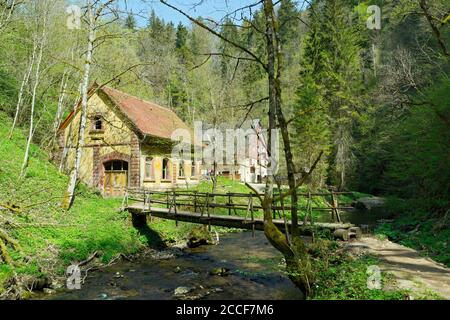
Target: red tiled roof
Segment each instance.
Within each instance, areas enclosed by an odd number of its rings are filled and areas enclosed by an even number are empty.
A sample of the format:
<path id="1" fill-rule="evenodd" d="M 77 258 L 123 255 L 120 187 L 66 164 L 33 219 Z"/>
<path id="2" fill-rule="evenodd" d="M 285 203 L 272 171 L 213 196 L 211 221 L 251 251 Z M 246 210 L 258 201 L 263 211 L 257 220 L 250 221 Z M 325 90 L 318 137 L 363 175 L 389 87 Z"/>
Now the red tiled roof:
<path id="1" fill-rule="evenodd" d="M 105 86 L 100 89 L 114 101 L 121 110 L 136 126 L 142 133 L 164 138 L 170 139 L 173 132 L 178 129 L 184 129 L 191 132 L 191 130 L 172 110 L 162 107 L 154 103 L 142 100 L 138 98 L 112 88 Z"/>
<path id="2" fill-rule="evenodd" d="M 170 139 L 173 132 L 178 129 L 184 129 L 189 131 L 192 138 L 193 136 L 192 130 L 171 110 L 158 105 L 154 103 L 143 100 L 120 91 L 106 86 L 104 86 L 98 89 L 108 96 L 143 135 L 150 135 L 163 138 Z M 65 129 L 73 118 L 75 112 L 71 112 L 64 122 L 61 124 L 60 129 Z M 97 89 L 97 84 L 94 84 L 90 90 L 90 95 Z M 80 105 L 78 105 L 77 112 L 79 109 Z"/>

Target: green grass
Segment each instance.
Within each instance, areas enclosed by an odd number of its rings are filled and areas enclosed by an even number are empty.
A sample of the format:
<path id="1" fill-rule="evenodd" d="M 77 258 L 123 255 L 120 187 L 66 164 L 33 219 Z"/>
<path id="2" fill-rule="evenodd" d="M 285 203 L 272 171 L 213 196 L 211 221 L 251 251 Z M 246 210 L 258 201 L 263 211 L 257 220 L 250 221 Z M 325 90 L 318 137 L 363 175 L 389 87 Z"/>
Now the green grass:
<path id="1" fill-rule="evenodd" d="M 369 289 L 367 283 L 369 277 L 368 268 L 379 264 L 378 259 L 370 255 L 366 255 L 356 258 L 349 255 L 343 251 L 340 245 L 336 241 L 324 240 L 320 240 L 313 243 L 309 244 L 312 268 L 315 276 L 311 299 L 320 300 L 398 300 L 404 299 L 408 292 L 403 290 L 391 289 L 395 287 L 395 282 L 390 274 L 381 272 L 381 289 Z"/>
<path id="2" fill-rule="evenodd" d="M 77 197 L 73 207 L 68 213 L 59 208 L 59 203 L 67 184 L 67 177 L 59 173 L 57 169 L 49 160 L 47 154 L 37 146 L 32 145 L 29 167 L 25 179 L 20 180 L 20 170 L 24 154 L 26 140 L 20 129 L 16 130 L 12 140 L 7 139 L 11 121 L 0 112 L 0 155 L 2 162 L 0 169 L 0 203 L 14 205 L 20 208 L 20 215 L 2 211 L 1 218 L 13 219 L 19 226 L 8 230 L 11 236 L 19 241 L 22 252 L 16 252 L 9 246 L 8 251 L 14 261 L 13 267 L 0 262 L 0 295 L 3 290 L 2 286 L 13 274 L 37 276 L 45 274 L 61 275 L 69 264 L 86 259 L 95 251 L 99 252 L 104 263 L 121 253 L 130 254 L 138 252 L 149 241 L 131 225 L 128 214 L 118 210 L 122 200 L 114 199 L 103 199 L 94 191 L 81 184 L 77 188 Z M 163 240 L 172 240 L 178 237 L 182 237 L 190 226 L 182 225 L 179 230 L 169 221 L 158 221 L 150 226 L 161 232 Z"/>
<path id="3" fill-rule="evenodd" d="M 446 216 L 440 218 L 434 217 L 428 213 L 433 211 L 426 206 L 428 199 L 418 200 L 419 199 L 406 200 L 391 198 L 387 200 L 386 209 L 394 215 L 394 222 L 381 224 L 375 231 L 378 237 L 385 238 L 401 244 L 415 249 L 422 254 L 428 256 L 450 268 L 450 252 L 449 248 L 450 230 L 450 217 Z"/>
<path id="4" fill-rule="evenodd" d="M 377 236 L 386 238 L 390 240 L 415 249 L 424 255 L 429 256 L 435 260 L 444 264 L 448 267 L 450 267 L 450 252 L 449 247 L 450 231 L 449 227 L 438 231 L 435 228 L 437 223 L 436 220 L 429 220 L 422 222 L 406 217 L 397 218 L 392 224 L 381 224 L 376 230 Z M 411 233 L 416 225 L 420 223 L 420 229 L 415 232 Z"/>
<path id="5" fill-rule="evenodd" d="M 407 296 L 408 292 L 403 290 L 385 290 L 384 287 L 392 285 L 393 279 L 388 274 L 381 273 L 381 281 L 382 285 L 381 289 L 369 289 L 367 285 L 368 276 L 367 271 L 369 266 L 377 265 L 378 261 L 375 257 L 367 256 L 354 260 L 346 260 L 340 259 L 328 266 L 322 265 L 316 266 L 318 269 L 316 274 L 317 278 L 312 299 L 319 300 L 403 300 Z"/>

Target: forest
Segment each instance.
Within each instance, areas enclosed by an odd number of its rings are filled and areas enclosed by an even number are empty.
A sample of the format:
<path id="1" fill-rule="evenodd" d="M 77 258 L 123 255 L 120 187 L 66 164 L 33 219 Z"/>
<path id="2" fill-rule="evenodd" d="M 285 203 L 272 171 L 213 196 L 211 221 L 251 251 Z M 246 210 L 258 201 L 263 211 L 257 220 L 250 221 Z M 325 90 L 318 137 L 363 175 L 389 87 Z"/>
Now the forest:
<path id="1" fill-rule="evenodd" d="M 16 199 L 23 192 L 32 193 L 34 177 L 41 177 L 32 161 L 54 161 L 58 130 L 65 117 L 78 106 L 77 102 L 87 103 L 89 86 L 94 82 L 112 87 L 172 109 L 186 124 L 193 126 L 196 121 L 238 129 L 246 120 L 260 119 L 264 128 L 281 130 L 281 156 L 279 176 L 286 177 L 288 190 L 284 196 L 292 205 L 292 224 L 297 225 L 297 190 L 301 185 L 311 191 L 324 190 L 332 186 L 339 191 L 352 191 L 383 197 L 391 223 L 382 225 L 377 229 L 391 240 L 413 248 L 448 266 L 450 262 L 448 246 L 450 221 L 450 57 L 450 0 L 312 0 L 250 1 L 238 9 L 225 12 L 219 17 L 196 16 L 195 12 L 170 1 L 160 3 L 190 22 L 176 24 L 161 17 L 152 8 L 152 1 L 141 1 L 145 10 L 134 9 L 126 1 L 0 0 L 0 154 L 8 159 L 7 147 L 15 144 L 20 134 L 20 156 L 14 156 L 14 176 L 5 165 L 0 167 L 0 208 L 10 208 L 13 214 L 28 207 Z M 278 230 L 269 226 L 265 231 L 270 243 L 283 254 L 290 279 L 308 296 L 312 290 L 309 279 L 314 277 L 305 245 L 293 228 L 291 241 L 286 241 Z M 58 177 L 60 189 L 67 190 L 61 207 L 80 209 L 75 194 L 89 193 L 83 186 L 76 186 L 77 176 L 74 169 L 68 178 Z M 16 242 L 7 235 L 15 232 L 0 217 L 1 250 L 5 264 L 15 259 Z M 262 204 L 264 218 L 270 220 L 275 178 L 268 179 Z M 45 204 L 30 215 L 36 215 L 43 210 L 60 211 L 57 204 Z M 10 279 L 12 268 L 0 268 Z"/>

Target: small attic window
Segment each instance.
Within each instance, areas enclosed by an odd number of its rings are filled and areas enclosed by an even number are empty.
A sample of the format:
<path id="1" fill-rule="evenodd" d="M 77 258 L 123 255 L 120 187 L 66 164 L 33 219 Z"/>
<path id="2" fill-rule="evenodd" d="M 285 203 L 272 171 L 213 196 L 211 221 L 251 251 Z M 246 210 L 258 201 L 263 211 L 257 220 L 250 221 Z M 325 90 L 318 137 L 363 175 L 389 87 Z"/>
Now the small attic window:
<path id="1" fill-rule="evenodd" d="M 93 128 L 95 131 L 99 131 L 103 130 L 103 126 L 102 117 L 100 115 L 96 115 L 93 119 Z"/>

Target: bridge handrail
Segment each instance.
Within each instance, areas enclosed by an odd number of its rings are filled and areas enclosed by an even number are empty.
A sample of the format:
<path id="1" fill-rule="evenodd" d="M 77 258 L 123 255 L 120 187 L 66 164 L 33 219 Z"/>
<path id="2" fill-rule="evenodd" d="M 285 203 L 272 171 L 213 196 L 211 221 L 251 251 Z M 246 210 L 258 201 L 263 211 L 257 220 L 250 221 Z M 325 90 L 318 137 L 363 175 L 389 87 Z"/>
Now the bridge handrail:
<path id="1" fill-rule="evenodd" d="M 225 197 L 229 196 L 238 197 L 248 198 L 249 196 L 256 197 L 263 197 L 265 194 L 257 194 L 253 192 L 245 193 L 237 193 L 233 192 L 225 193 L 214 193 L 200 192 L 185 190 L 180 190 L 172 191 L 174 190 L 160 191 L 155 191 L 151 190 L 139 189 L 134 190 L 132 189 L 128 189 L 128 193 L 139 194 L 165 195 L 169 194 L 172 195 L 174 194 L 182 196 L 194 196 L 194 195 L 202 197 L 206 197 L 207 195 L 210 197 Z M 306 196 L 304 197 L 313 196 L 331 196 L 332 194 L 337 195 L 348 195 L 356 193 L 354 192 L 339 192 L 325 193 L 298 193 L 298 196 Z"/>
<path id="2" fill-rule="evenodd" d="M 188 190 L 176 190 L 158 191 L 142 189 L 128 189 L 126 197 L 126 201 L 142 202 L 150 208 L 152 204 L 158 204 L 167 206 L 167 208 L 175 206 L 193 207 L 194 211 L 207 209 L 209 215 L 209 208 L 218 208 L 227 209 L 230 216 L 232 209 L 236 215 L 236 210 L 246 211 L 253 215 L 253 211 L 258 211 L 263 210 L 262 206 L 253 204 L 253 198 L 261 196 L 261 194 L 257 194 L 253 192 L 245 193 L 237 193 L 233 192 L 225 193 L 211 193 Z M 311 211 L 331 211 L 333 220 L 341 221 L 339 211 L 351 210 L 353 207 L 340 206 L 336 195 L 354 194 L 354 192 L 339 192 L 331 191 L 328 193 L 321 192 L 315 193 L 299 193 L 299 196 L 309 197 L 307 206 L 300 206 L 296 209 L 308 211 L 305 217 L 305 223 L 308 215 L 312 221 Z M 331 203 L 327 203 L 328 207 L 312 207 L 312 197 L 326 197 L 331 196 Z M 275 203 L 271 206 L 275 217 L 276 211 L 281 218 L 280 210 L 284 215 L 285 210 L 290 211 L 292 206 L 281 204 L 280 206 Z M 243 198 L 248 199 L 247 204 L 237 203 L 233 203 L 233 198 Z M 229 198 L 227 203 L 218 203 L 214 201 L 221 197 Z M 153 196 L 164 196 L 161 198 L 156 198 Z M 209 199 L 213 199 L 212 203 Z"/>

